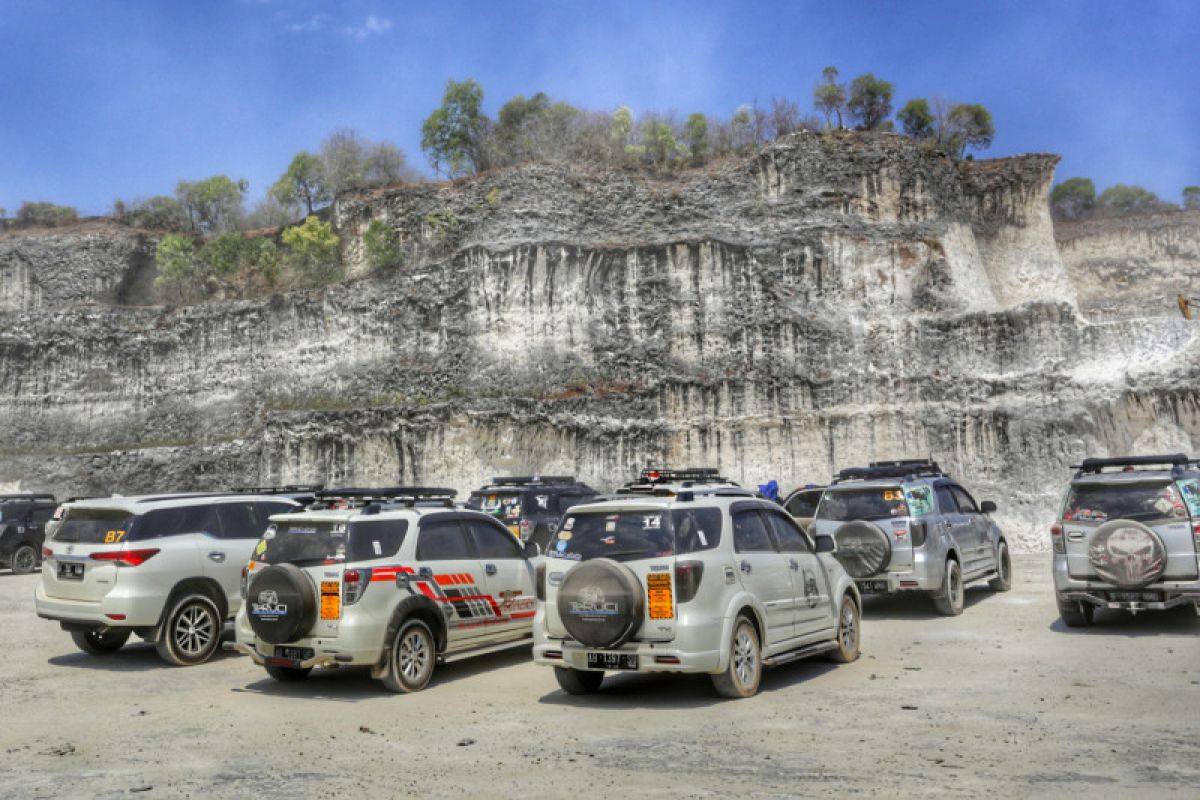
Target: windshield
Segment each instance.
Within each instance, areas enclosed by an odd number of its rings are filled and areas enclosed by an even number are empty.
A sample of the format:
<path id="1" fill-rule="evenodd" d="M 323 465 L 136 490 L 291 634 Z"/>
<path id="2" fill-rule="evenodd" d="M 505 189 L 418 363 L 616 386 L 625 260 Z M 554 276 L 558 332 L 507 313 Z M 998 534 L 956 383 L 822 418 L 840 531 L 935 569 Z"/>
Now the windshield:
<path id="1" fill-rule="evenodd" d="M 393 556 L 398 552 L 407 531 L 408 523 L 402 519 L 367 519 L 350 521 L 347 533 L 347 523 L 327 520 L 315 521 L 288 521 L 270 524 L 254 550 L 254 559 L 265 564 L 289 563 L 298 566 L 361 561 Z"/>
<path id="2" fill-rule="evenodd" d="M 669 511 L 623 511 L 612 513 L 593 513 L 573 514 L 566 517 L 547 553 L 547 557 L 579 560 L 606 558 L 622 561 L 686 554 L 715 547 L 720 543 L 722 524 L 721 511 L 714 508 Z"/>
<path id="3" fill-rule="evenodd" d="M 817 519 L 837 521 L 868 520 L 908 516 L 908 510 L 903 491 L 898 487 L 877 487 L 848 490 L 827 490 L 817 510 Z"/>
<path id="4" fill-rule="evenodd" d="M 54 533 L 52 541 L 65 543 L 110 544 L 122 542 L 129 538 L 135 517 L 130 512 L 118 509 L 71 508 L 67 510 L 65 518 Z"/>
<path id="5" fill-rule="evenodd" d="M 1129 519 L 1143 522 L 1175 518 L 1188 518 L 1188 512 L 1176 486 L 1170 482 L 1151 483 L 1085 483 L 1073 485 L 1069 491 L 1064 509 L 1063 519 L 1067 521 L 1100 523 L 1112 519 Z"/>
<path id="6" fill-rule="evenodd" d="M 494 493 L 473 493 L 468 499 L 467 508 L 474 510 L 480 510 L 493 516 L 502 521 L 517 520 L 521 517 L 521 494 L 518 492 Z"/>

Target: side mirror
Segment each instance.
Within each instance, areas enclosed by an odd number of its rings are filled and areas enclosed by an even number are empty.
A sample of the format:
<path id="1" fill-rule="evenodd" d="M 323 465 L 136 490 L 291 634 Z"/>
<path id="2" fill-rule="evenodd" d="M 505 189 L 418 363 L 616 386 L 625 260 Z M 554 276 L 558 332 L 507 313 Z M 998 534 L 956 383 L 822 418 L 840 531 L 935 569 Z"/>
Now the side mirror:
<path id="1" fill-rule="evenodd" d="M 816 550 L 819 553 L 831 553 L 836 551 L 836 544 L 832 536 L 825 534 L 815 536 Z"/>
<path id="2" fill-rule="evenodd" d="M 981 512 L 987 514 L 995 512 L 997 509 L 996 503 L 989 500 L 981 502 L 980 506 Z"/>
<path id="3" fill-rule="evenodd" d="M 530 559 L 535 558 L 541 555 L 541 550 L 538 544 L 532 540 L 526 540 L 523 545 L 524 555 L 526 559 Z"/>

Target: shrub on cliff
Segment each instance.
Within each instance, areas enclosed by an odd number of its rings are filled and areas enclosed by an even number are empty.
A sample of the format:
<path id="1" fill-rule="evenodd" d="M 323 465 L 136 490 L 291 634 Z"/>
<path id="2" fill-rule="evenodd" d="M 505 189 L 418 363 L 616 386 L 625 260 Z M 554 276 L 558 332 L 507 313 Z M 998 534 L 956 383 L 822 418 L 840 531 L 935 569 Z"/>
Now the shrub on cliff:
<path id="1" fill-rule="evenodd" d="M 227 232 L 207 240 L 198 249 L 194 239 L 188 235 L 169 234 L 160 241 L 156 251 L 157 276 L 154 282 L 164 301 L 171 303 L 195 302 L 217 295 L 245 296 L 275 289 L 279 282 L 279 259 L 275 243 L 269 238 L 246 238 L 241 233 Z"/>
<path id="2" fill-rule="evenodd" d="M 363 235 L 363 243 L 367 262 L 370 268 L 378 270 L 398 268 L 402 263 L 403 257 L 398 232 L 391 226 L 381 220 L 376 219 L 371 221 Z"/>
<path id="3" fill-rule="evenodd" d="M 1183 203 L 1183 207 L 1190 210 L 1200 210 L 1200 186 L 1187 186 L 1182 190 Z"/>
<path id="4" fill-rule="evenodd" d="M 150 230 L 173 231 L 187 230 L 189 226 L 186 213 L 181 203 L 177 199 L 167 196 L 159 195 L 126 203 L 119 199 L 113 202 L 112 217 L 120 223 Z"/>
<path id="5" fill-rule="evenodd" d="M 282 242 L 288 249 L 285 261 L 302 281 L 315 285 L 331 282 L 340 277 L 339 238 L 333 232 L 330 224 L 310 215 L 303 224 L 285 230 L 282 235 Z"/>
<path id="6" fill-rule="evenodd" d="M 22 226 L 53 227 L 71 224 L 78 221 L 78 211 L 72 207 L 62 206 L 49 202 L 42 202 L 24 201 L 18 209 L 15 217 L 17 224 Z"/>
<path id="7" fill-rule="evenodd" d="M 1088 215 L 1094 209 L 1096 198 L 1095 186 L 1091 179 L 1080 177 L 1076 177 L 1061 182 L 1054 186 L 1050 195 L 1050 205 L 1052 214 L 1056 217 L 1062 219 L 1079 219 Z"/>

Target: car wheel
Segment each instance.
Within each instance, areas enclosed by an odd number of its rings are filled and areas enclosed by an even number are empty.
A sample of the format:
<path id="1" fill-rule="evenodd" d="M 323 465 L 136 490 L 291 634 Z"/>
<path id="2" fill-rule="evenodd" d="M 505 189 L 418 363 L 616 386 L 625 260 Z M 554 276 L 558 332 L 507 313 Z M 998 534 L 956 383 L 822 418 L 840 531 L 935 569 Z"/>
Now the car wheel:
<path id="1" fill-rule="evenodd" d="M 581 695 L 593 693 L 599 690 L 606 675 L 601 671 L 588 671 L 576 670 L 560 667 L 554 667 L 555 676 L 562 690 L 571 695 Z"/>
<path id="2" fill-rule="evenodd" d="M 1074 601 L 1055 598 L 1061 618 L 1067 627 L 1077 628 L 1089 626 L 1093 622 L 1095 608 L 1092 604 L 1080 601 Z"/>
<path id="3" fill-rule="evenodd" d="M 993 591 L 1002 592 L 1011 590 L 1011 560 L 1006 542 L 1001 541 L 998 546 L 997 555 L 996 576 L 989 581 L 989 586 Z"/>
<path id="4" fill-rule="evenodd" d="M 946 563 L 944 582 L 940 591 L 933 596 L 934 603 L 939 613 L 949 616 L 956 616 L 962 614 L 964 603 L 964 590 L 959 563 L 952 559 L 948 559 Z"/>
<path id="5" fill-rule="evenodd" d="M 750 697 L 757 693 L 761 678 L 762 666 L 761 653 L 758 634 L 753 624 L 744 616 L 739 616 L 734 626 L 730 644 L 729 664 L 723 673 L 711 676 L 714 688 L 719 695 L 730 698 L 743 698 Z"/>
<path id="6" fill-rule="evenodd" d="M 848 663 L 857 660 L 859 653 L 860 614 L 856 603 L 850 593 L 843 596 L 839 611 L 836 643 L 837 647 L 829 653 L 830 660 L 840 663 Z"/>
<path id="7" fill-rule="evenodd" d="M 383 679 L 384 684 L 390 691 L 402 693 L 416 692 L 425 688 L 431 679 L 437 655 L 434 636 L 427 625 L 419 619 L 411 619 L 403 624 L 392 642 L 388 659 L 388 667 Z"/>
<path id="8" fill-rule="evenodd" d="M 156 645 L 160 657 L 169 664 L 180 666 L 191 666 L 206 662 L 218 649 L 223 626 L 223 619 L 214 601 L 205 594 L 189 594 L 181 598 L 173 605 L 166 618 Z"/>
<path id="9" fill-rule="evenodd" d="M 71 635 L 74 642 L 80 650 L 91 655 L 106 655 L 116 652 L 124 646 L 130 637 L 132 631 L 124 630 L 110 629 L 106 631 L 72 631 Z"/>
<path id="10" fill-rule="evenodd" d="M 32 545 L 24 544 L 17 547 L 13 553 L 11 560 L 11 570 L 13 574 L 22 575 L 28 574 L 33 572 L 37 565 L 38 554 L 36 550 Z"/>
<path id="11" fill-rule="evenodd" d="M 287 667 L 268 664 L 264 666 L 269 676 L 277 681 L 284 682 L 296 682 L 307 678 L 312 671 L 312 667 L 306 668 Z"/>

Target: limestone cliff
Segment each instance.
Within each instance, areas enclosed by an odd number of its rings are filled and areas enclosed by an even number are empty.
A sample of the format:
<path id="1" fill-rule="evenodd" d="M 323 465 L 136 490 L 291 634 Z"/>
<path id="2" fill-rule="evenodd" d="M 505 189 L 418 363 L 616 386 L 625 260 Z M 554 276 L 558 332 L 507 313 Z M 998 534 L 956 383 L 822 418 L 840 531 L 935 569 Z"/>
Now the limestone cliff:
<path id="1" fill-rule="evenodd" d="M 14 303 L 0 317 L 0 481 L 70 492 L 225 486 L 240 482 L 437 483 L 468 490 L 492 474 L 516 471 L 574 472 L 600 487 L 612 487 L 644 464 L 715 465 L 743 483 L 823 481 L 834 468 L 873 459 L 932 454 L 983 498 L 1000 502 L 999 519 L 1022 546 L 1041 546 L 1070 463 L 1086 455 L 1162 448 L 1191 449 L 1199 433 L 1195 328 L 1170 315 L 1090 321 L 1077 310 L 1075 289 L 1056 249 L 1046 201 L 1057 157 L 1040 155 L 962 164 L 927 153 L 902 136 L 797 134 L 746 157 L 667 179 L 595 169 L 534 164 L 451 184 L 404 187 L 341 198 L 333 212 L 353 279 L 325 290 L 177 309 Z M 368 275 L 360 235 L 374 218 L 399 231 L 408 261 L 396 275 Z"/>

